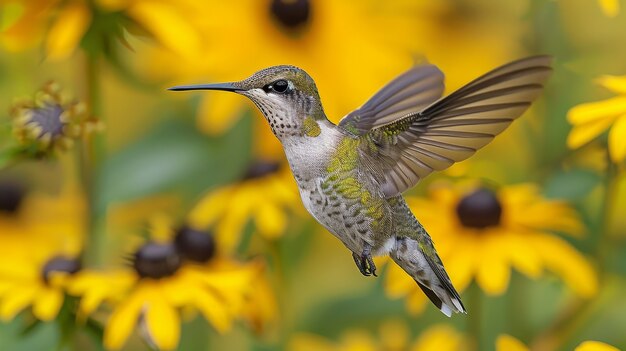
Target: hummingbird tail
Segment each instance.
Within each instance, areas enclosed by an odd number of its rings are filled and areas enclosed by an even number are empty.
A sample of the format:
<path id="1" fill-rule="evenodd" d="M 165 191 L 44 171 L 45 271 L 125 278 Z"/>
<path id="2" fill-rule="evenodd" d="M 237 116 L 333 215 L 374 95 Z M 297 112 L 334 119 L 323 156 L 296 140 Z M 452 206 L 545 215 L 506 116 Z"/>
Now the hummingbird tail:
<path id="1" fill-rule="evenodd" d="M 415 280 L 418 285 L 435 306 L 439 308 L 446 316 L 450 317 L 452 313 L 466 313 L 460 297 L 458 293 L 453 286 L 444 268 L 431 243 L 429 237 L 427 243 L 421 243 L 415 239 L 407 237 L 398 237 L 396 241 L 396 248 L 390 252 L 391 258 L 406 272 Z"/>

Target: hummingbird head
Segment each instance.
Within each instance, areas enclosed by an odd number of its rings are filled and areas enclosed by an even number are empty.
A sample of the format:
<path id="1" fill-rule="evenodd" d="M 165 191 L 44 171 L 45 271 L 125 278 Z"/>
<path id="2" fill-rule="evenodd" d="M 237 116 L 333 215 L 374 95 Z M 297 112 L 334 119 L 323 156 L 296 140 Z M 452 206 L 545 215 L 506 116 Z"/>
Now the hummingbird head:
<path id="1" fill-rule="evenodd" d="M 317 120 L 326 119 L 315 83 L 311 77 L 303 70 L 294 66 L 282 65 L 267 68 L 257 72 L 242 81 L 227 83 L 192 85 L 188 86 L 177 86 L 168 89 L 173 91 L 192 90 L 220 90 L 234 92 L 245 96 L 252 100 L 261 111 L 270 125 L 273 132 L 279 139 L 289 136 L 298 135 L 310 135 L 312 122 L 317 127 Z"/>

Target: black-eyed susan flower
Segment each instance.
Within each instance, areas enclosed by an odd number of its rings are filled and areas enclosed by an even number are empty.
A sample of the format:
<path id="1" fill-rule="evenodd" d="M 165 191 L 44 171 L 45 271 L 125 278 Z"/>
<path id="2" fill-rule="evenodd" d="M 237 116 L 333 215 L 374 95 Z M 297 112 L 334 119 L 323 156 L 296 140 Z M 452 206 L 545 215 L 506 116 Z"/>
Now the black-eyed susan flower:
<path id="1" fill-rule="evenodd" d="M 297 334 L 290 340 L 287 349 L 291 351 L 378 351 L 382 350 L 391 351 L 425 351 L 429 350 L 448 351 L 459 351 L 463 350 L 464 337 L 450 326 L 442 324 L 432 326 L 421 333 L 416 339 L 412 340 L 410 331 L 404 323 L 397 321 L 387 321 L 381 325 L 377 337 L 364 330 L 350 330 L 343 333 L 339 341 L 335 342 L 314 334 L 303 333 Z"/>
<path id="2" fill-rule="evenodd" d="M 48 322 L 56 317 L 64 300 L 66 286 L 81 266 L 78 256 L 82 247 L 84 206 L 81 197 L 70 191 L 65 191 L 59 196 L 51 196 L 28 191 L 24 184 L 11 180 L 5 179 L 0 182 L 0 256 L 4 262 L 0 267 L 0 318 L 6 321 L 12 319 L 16 314 L 30 306 L 34 317 Z"/>
<path id="3" fill-rule="evenodd" d="M 17 0 L 6 6 L 7 22 L 0 33 L 0 42 L 7 50 L 20 51 L 39 44 L 43 41 L 47 57 L 51 59 L 64 59 L 71 55 L 87 35 L 91 37 L 87 44 L 92 51 L 94 45 L 103 45 L 103 49 L 110 51 L 114 44 L 112 38 L 127 45 L 125 30 L 151 36 L 164 45 L 177 52 L 189 54 L 196 51 L 201 42 L 199 34 L 186 20 L 187 14 L 195 11 L 195 5 L 190 2 L 140 0 L 120 1 L 101 0 L 90 2 L 83 0 L 59 1 L 41 1 Z"/>
<path id="4" fill-rule="evenodd" d="M 264 238 L 274 239 L 282 235 L 288 223 L 288 211 L 299 208 L 299 199 L 293 179 L 288 168 L 276 162 L 264 161 L 256 161 L 251 164 L 241 181 L 226 186 L 212 191 L 199 201 L 189 215 L 188 221 L 194 228 L 207 228 L 214 227 L 218 247 L 220 251 L 230 252 L 235 248 L 246 224 L 251 220 L 254 224 L 256 229 Z"/>
<path id="5" fill-rule="evenodd" d="M 67 255 L 61 252 L 50 252 L 47 256 L 35 257 L 31 255 L 3 255 L 3 259 L 12 264 L 0 267 L 0 317 L 4 321 L 11 320 L 20 312 L 30 306 L 33 315 L 38 319 L 44 321 L 53 320 L 57 315 L 63 303 L 65 295 L 65 288 L 74 273 L 79 271 L 81 267 L 80 261 L 74 255 Z M 23 247 L 18 249 L 32 254 L 34 250 Z"/>
<path id="6" fill-rule="evenodd" d="M 623 161 L 626 157 L 626 76 L 605 76 L 598 79 L 598 83 L 618 96 L 605 100 L 577 105 L 568 111 L 567 119 L 573 126 L 573 128 L 568 136 L 567 143 L 570 148 L 576 149 L 586 144 L 610 128 L 608 136 L 608 147 L 611 160 L 616 163 Z"/>
<path id="7" fill-rule="evenodd" d="M 49 227 L 41 223 L 8 223 L 3 221 L 2 225 L 4 229 L 0 236 L 0 255 L 6 264 L 0 265 L 0 318 L 5 321 L 11 320 L 20 312 L 30 306 L 34 316 L 40 320 L 47 321 L 54 319 L 57 315 L 64 300 L 66 284 L 71 280 L 71 276 L 80 270 L 81 266 L 78 256 L 80 249 L 80 240 L 68 232 L 68 237 L 63 236 L 64 232 L 56 232 L 64 226 L 58 226 L 51 222 Z"/>
<path id="8" fill-rule="evenodd" d="M 530 351 L 530 348 L 525 345 L 517 339 L 509 335 L 503 334 L 498 337 L 496 341 L 496 351 Z M 573 350 L 576 351 L 620 351 L 617 348 L 605 343 L 597 341 L 584 341 Z"/>
<path id="9" fill-rule="evenodd" d="M 82 316 L 89 316 L 103 303 L 114 308 L 105 325 L 104 345 L 110 349 L 120 349 L 134 331 L 139 331 L 148 342 L 163 350 L 175 349 L 179 342 L 182 310 L 199 311 L 218 332 L 226 332 L 235 320 L 242 315 L 242 308 L 251 289 L 250 283 L 260 270 L 257 263 L 244 264 L 233 261 L 217 254 L 213 241 L 209 234 L 183 227 L 176 231 L 172 241 L 150 241 L 143 244 L 133 253 L 132 268 L 119 269 L 99 272 L 86 270 L 80 273 L 68 288 L 68 293 L 82 297 L 79 307 Z"/>
<path id="10" fill-rule="evenodd" d="M 26 152 L 31 152 L 37 155 L 46 154 L 56 150 L 65 150 L 72 146 L 74 140 L 85 134 L 101 129 L 101 125 L 97 120 L 86 117 L 86 108 L 84 103 L 72 100 L 62 93 L 60 86 L 54 82 L 49 82 L 35 93 L 34 99 L 20 102 L 14 105 L 11 110 L 11 114 L 14 123 L 13 130 L 18 140 L 24 147 Z"/>
<path id="11" fill-rule="evenodd" d="M 385 80 L 360 79 L 364 71 L 370 77 L 385 75 L 389 78 L 401 71 L 391 67 L 410 67 L 420 37 L 430 32 L 432 19 L 440 14 L 444 4 L 403 1 L 395 2 L 391 5 L 374 1 L 343 1 L 339 2 L 307 0 L 246 0 L 233 2 L 212 2 L 187 18 L 200 28 L 207 41 L 206 51 L 197 56 L 181 57 L 159 48 L 149 48 L 144 52 L 147 56 L 142 68 L 148 70 L 151 77 L 167 75 L 182 80 L 197 79 L 202 76 L 211 76 L 213 80 L 225 80 L 283 62 L 299 66 L 313 73 L 322 93 L 330 94 L 334 99 L 325 99 L 325 108 L 330 116 L 338 119 L 358 105 Z M 233 124 L 245 104 L 231 96 L 224 95 L 203 99 L 199 109 L 201 129 L 211 133 L 220 133 Z M 333 58 L 332 63 L 327 59 L 330 54 Z M 341 88 L 336 84 L 342 81 Z"/>
<path id="12" fill-rule="evenodd" d="M 462 292 L 473 279 L 485 293 L 492 295 L 501 294 L 507 289 L 512 268 L 531 278 L 539 278 L 545 269 L 550 270 L 577 294 L 583 297 L 590 297 L 596 293 L 598 284 L 595 272 L 585 257 L 566 241 L 551 232 L 560 232 L 578 236 L 582 234 L 583 227 L 575 211 L 563 201 L 549 200 L 542 197 L 534 184 L 523 184 L 503 187 L 497 191 L 474 184 L 452 184 L 445 183 L 432 186 L 426 198 L 409 197 L 407 201 L 412 210 L 420 215 L 423 224 L 433 239 L 455 286 Z M 416 313 L 423 309 L 427 301 L 411 279 L 407 279 L 399 267 L 391 264 L 385 284 L 387 293 L 393 297 L 407 296 L 408 309 Z"/>

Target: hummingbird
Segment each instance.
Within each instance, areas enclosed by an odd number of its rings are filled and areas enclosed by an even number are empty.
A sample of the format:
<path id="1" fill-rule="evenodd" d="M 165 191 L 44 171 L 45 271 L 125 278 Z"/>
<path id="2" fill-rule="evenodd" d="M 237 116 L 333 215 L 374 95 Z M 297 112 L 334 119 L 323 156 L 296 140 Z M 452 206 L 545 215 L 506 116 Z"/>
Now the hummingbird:
<path id="1" fill-rule="evenodd" d="M 405 202 L 402 193 L 433 172 L 442 170 L 469 157 L 492 140 L 522 114 L 541 93 L 545 82 L 552 71 L 550 56 L 532 56 L 506 64 L 491 71 L 444 97 L 444 75 L 440 69 L 429 63 L 416 65 L 387 84 L 360 107 L 348 114 L 336 125 L 327 118 L 314 80 L 303 70 L 295 66 L 283 65 L 266 68 L 241 81 L 226 83 L 176 86 L 168 89 L 175 91 L 198 90 L 219 90 L 237 93 L 250 99 L 262 113 L 274 134 L 280 141 L 299 190 L 304 206 L 311 215 L 350 250 L 357 268 L 364 276 L 377 275 L 373 256 L 388 255 L 412 278 L 436 307 L 448 317 L 453 313 L 467 313 L 424 226 L 418 221 Z"/>

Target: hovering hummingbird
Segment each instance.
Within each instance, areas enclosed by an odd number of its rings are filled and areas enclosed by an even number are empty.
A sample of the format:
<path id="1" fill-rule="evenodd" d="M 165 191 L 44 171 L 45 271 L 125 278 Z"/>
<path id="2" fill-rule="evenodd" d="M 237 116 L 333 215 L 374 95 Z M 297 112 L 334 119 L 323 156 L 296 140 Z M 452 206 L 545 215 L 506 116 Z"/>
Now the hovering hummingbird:
<path id="1" fill-rule="evenodd" d="M 448 317 L 454 312 L 466 312 L 459 295 L 453 286 L 426 230 L 411 212 L 402 196 L 402 192 L 412 187 L 432 172 L 443 170 L 455 163 L 466 159 L 488 143 L 524 112 L 542 91 L 543 85 L 551 71 L 551 57 L 535 56 L 519 60 L 497 68 L 443 98 L 444 75 L 436 66 L 429 64 L 415 66 L 386 85 L 363 105 L 346 116 L 336 125 L 329 121 L 324 112 L 314 80 L 300 68 L 285 65 L 266 68 L 239 82 L 172 87 L 168 90 L 220 90 L 234 92 L 247 97 L 262 111 L 274 134 L 281 142 L 305 207 L 310 214 L 350 250 L 357 267 L 364 276 L 376 275 L 376 267 L 371 256 L 388 255 L 413 278 L 429 299 Z"/>

